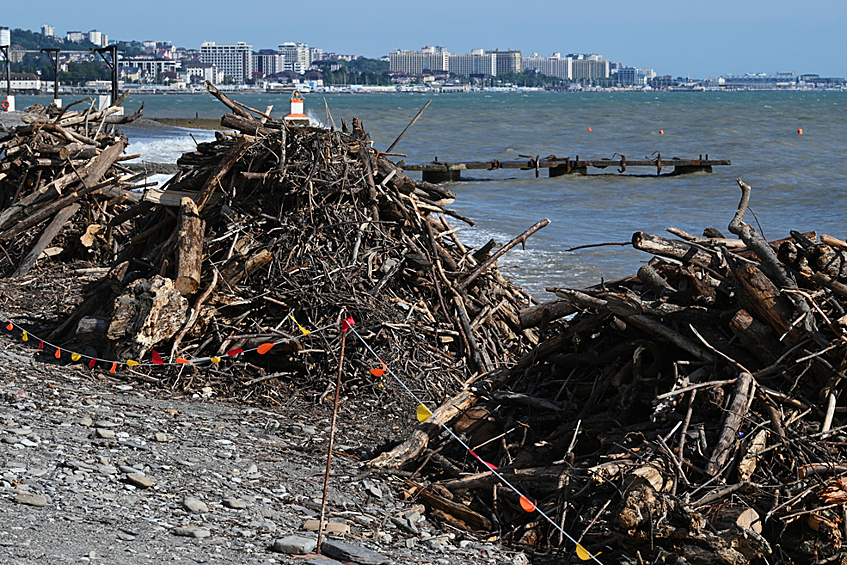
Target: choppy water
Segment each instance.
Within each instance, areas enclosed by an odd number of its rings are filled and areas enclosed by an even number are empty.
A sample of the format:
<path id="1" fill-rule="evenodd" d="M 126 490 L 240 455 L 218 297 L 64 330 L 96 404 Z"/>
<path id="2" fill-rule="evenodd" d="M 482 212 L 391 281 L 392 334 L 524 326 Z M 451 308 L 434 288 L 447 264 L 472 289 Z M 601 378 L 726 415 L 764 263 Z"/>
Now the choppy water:
<path id="1" fill-rule="evenodd" d="M 478 222 L 475 228 L 462 229 L 461 237 L 469 245 L 481 245 L 492 237 L 503 244 L 545 216 L 552 224 L 529 239 L 527 249 L 511 251 L 499 264 L 538 299 L 547 299 L 546 285 L 584 286 L 633 273 L 647 256 L 631 249 L 612 247 L 565 253 L 567 247 L 599 242 L 629 240 L 634 230 L 660 233 L 670 225 L 698 234 L 709 225 L 725 231 L 741 196 L 735 179 L 740 177 L 754 188 L 752 206 L 767 238 L 786 237 L 790 228 L 847 237 L 845 218 L 847 166 L 847 94 L 838 92 L 701 93 L 503 93 L 306 95 L 307 112 L 318 121 L 327 122 L 324 99 L 336 123 L 358 116 L 380 150 L 386 148 L 430 97 L 433 103 L 394 150 L 408 155 L 407 162 L 466 160 L 516 159 L 518 155 L 554 155 L 597 159 L 619 153 L 630 159 L 644 158 L 659 150 L 664 159 L 704 157 L 732 159 L 731 167 L 715 167 L 715 173 L 656 178 L 643 169 L 642 176 L 620 176 L 615 173 L 535 179 L 532 171 L 473 171 L 451 187 L 459 194 L 453 208 Z M 146 115 L 168 117 L 218 117 L 227 109 L 208 95 L 167 95 L 147 98 Z M 151 162 L 193 148 L 193 140 L 184 132 L 133 133 L 131 152 L 143 152 Z M 251 94 L 237 97 L 244 103 L 261 110 L 274 103 L 274 116 L 287 114 L 287 97 Z M 210 132 L 193 132 L 198 141 L 210 139 Z"/>

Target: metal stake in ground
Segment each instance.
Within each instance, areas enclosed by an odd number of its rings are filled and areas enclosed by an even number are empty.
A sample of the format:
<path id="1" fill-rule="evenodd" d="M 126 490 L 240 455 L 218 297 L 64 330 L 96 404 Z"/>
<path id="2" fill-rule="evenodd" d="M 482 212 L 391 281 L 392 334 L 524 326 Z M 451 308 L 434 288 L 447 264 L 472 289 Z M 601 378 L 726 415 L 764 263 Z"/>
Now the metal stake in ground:
<path id="1" fill-rule="evenodd" d="M 341 348 L 334 403 L 334 407 L 331 425 L 326 468 L 320 517 L 318 528 L 317 553 L 321 555 L 321 546 L 322 534 L 324 527 L 325 511 L 327 499 L 328 486 L 330 475 L 332 453 L 337 416 L 343 366 L 346 337 L 346 331 L 342 331 L 341 338 Z"/>

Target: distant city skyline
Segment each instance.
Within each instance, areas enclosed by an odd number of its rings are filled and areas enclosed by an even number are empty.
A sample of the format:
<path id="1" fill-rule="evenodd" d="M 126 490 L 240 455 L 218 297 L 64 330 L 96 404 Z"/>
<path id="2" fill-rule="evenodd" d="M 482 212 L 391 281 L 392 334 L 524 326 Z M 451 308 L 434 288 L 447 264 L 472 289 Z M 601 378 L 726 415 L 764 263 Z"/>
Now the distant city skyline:
<path id="1" fill-rule="evenodd" d="M 44 23 L 53 26 L 57 35 L 63 37 L 68 31 L 97 29 L 114 40 L 142 40 L 171 41 L 175 46 L 198 49 L 204 40 L 229 45 L 243 40 L 255 49 L 275 48 L 284 41 L 302 42 L 333 52 L 379 58 L 396 49 L 418 50 L 427 45 L 438 45 L 454 53 L 468 53 L 474 49 L 514 49 L 546 56 L 552 53 L 598 53 L 611 61 L 654 70 L 660 75 L 707 77 L 719 75 L 785 71 L 847 77 L 847 61 L 843 56 L 843 31 L 847 25 L 847 3 L 842 0 L 806 0 L 801 6 L 788 0 L 715 0 L 710 3 L 682 3 L 669 0 L 609 0 L 593 7 L 545 0 L 522 4 L 498 0 L 459 2 L 436 0 L 411 8 L 401 3 L 376 0 L 365 5 L 314 0 L 309 3 L 261 0 L 241 4 L 216 0 L 176 2 L 153 0 L 131 7 L 80 0 L 74 2 L 20 3 L 0 16 L 0 26 L 38 31 Z"/>

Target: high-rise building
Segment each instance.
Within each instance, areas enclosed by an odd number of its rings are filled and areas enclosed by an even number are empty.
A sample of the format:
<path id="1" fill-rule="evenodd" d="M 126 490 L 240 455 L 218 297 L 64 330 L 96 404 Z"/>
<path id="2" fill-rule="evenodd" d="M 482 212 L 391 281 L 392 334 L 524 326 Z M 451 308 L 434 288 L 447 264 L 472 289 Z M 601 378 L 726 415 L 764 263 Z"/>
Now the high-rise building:
<path id="1" fill-rule="evenodd" d="M 389 55 L 389 68 L 390 72 L 402 72 L 408 75 L 417 75 L 422 74 L 425 69 L 436 71 L 448 71 L 450 54 L 443 47 L 424 47 L 421 51 L 399 50 L 392 51 Z"/>
<path id="2" fill-rule="evenodd" d="M 284 71 L 285 56 L 274 50 L 270 49 L 263 49 L 252 54 L 253 62 L 253 68 L 254 72 L 259 72 L 266 76 Z"/>
<path id="3" fill-rule="evenodd" d="M 517 73 L 521 72 L 522 66 L 521 62 L 522 58 L 522 54 L 521 51 L 508 50 L 506 51 L 492 50 L 494 51 L 486 51 L 485 54 L 492 54 L 495 56 L 496 64 L 496 74 L 513 73 Z"/>
<path id="4" fill-rule="evenodd" d="M 312 62 L 323 59 L 323 50 L 316 47 L 310 47 L 304 43 L 294 43 L 290 41 L 280 44 L 279 53 L 285 57 L 285 64 L 292 69 L 286 68 L 286 70 L 292 70 L 295 65 L 299 68 L 306 69 L 312 66 Z"/>
<path id="5" fill-rule="evenodd" d="M 87 34 L 79 31 L 68 31 L 66 34 L 66 41 L 74 42 L 78 43 L 87 40 Z"/>
<path id="6" fill-rule="evenodd" d="M 595 54 L 569 54 L 568 58 L 572 59 L 571 65 L 572 67 L 572 80 L 578 81 L 583 80 L 588 81 L 609 78 L 610 74 L 610 62 Z"/>
<path id="7" fill-rule="evenodd" d="M 202 42 L 201 47 L 201 62 L 214 64 L 224 75 L 232 78 L 235 83 L 242 84 L 251 79 L 253 71 L 252 46 L 240 41 L 235 45 L 217 45 L 213 42 Z"/>
<path id="8" fill-rule="evenodd" d="M 87 35 L 87 39 L 92 43 L 98 46 L 102 46 L 102 38 L 103 34 L 97 30 L 90 30 Z"/>
<path id="9" fill-rule="evenodd" d="M 481 48 L 476 50 L 472 50 L 470 54 L 450 54 L 448 60 L 448 69 L 450 73 L 467 76 L 472 75 L 492 76 L 496 74 L 496 60 L 494 54 L 485 54 Z"/>
<path id="10" fill-rule="evenodd" d="M 572 60 L 567 57 L 561 57 L 561 53 L 553 53 L 548 57 L 542 57 L 534 53 L 530 56 L 522 58 L 522 71 L 530 70 L 544 75 L 557 77 L 568 80 L 572 79 Z"/>
<path id="11" fill-rule="evenodd" d="M 45 24 L 41 26 L 41 32 L 42 36 L 49 37 L 55 37 L 55 27 L 47 24 Z"/>

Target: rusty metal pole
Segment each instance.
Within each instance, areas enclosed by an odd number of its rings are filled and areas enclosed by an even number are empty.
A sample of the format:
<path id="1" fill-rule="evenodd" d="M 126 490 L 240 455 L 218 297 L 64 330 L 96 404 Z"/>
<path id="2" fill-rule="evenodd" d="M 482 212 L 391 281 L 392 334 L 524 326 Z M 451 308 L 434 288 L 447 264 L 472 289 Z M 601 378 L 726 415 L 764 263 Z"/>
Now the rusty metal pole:
<path id="1" fill-rule="evenodd" d="M 320 517 L 318 527 L 318 535 L 316 552 L 320 555 L 321 551 L 322 534 L 324 527 L 324 523 L 331 464 L 332 454 L 338 409 L 341 384 L 341 377 L 343 373 L 343 367 L 346 338 L 346 331 L 342 331 L 341 340 L 341 350 L 334 402 L 333 416 L 332 417 L 326 468 Z"/>

